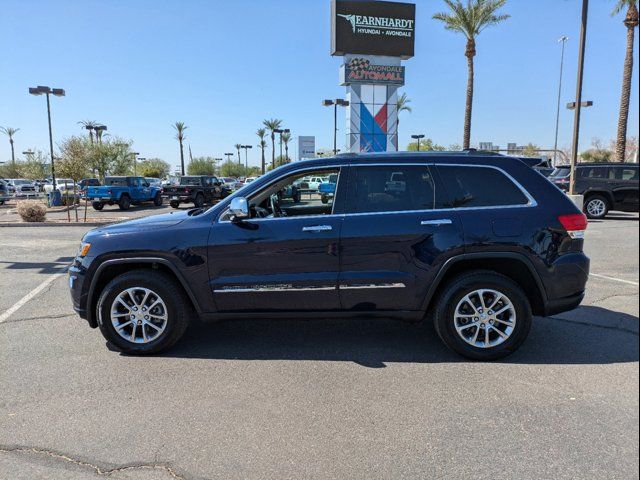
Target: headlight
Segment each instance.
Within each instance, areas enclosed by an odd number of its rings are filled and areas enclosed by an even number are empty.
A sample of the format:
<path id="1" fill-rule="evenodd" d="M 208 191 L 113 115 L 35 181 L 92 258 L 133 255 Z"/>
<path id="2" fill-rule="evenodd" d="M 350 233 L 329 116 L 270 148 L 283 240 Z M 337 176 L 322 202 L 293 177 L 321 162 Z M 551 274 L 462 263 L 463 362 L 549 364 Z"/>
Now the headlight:
<path id="1" fill-rule="evenodd" d="M 77 256 L 81 258 L 86 256 L 90 250 L 91 244 L 86 242 L 82 242 L 79 248 Z"/>

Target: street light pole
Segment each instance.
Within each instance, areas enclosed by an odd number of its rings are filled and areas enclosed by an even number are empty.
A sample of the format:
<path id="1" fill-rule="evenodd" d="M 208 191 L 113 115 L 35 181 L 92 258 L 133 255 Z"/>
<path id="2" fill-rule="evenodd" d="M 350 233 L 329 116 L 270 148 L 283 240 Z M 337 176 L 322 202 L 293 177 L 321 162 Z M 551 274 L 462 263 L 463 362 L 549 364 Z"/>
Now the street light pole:
<path id="1" fill-rule="evenodd" d="M 141 153 L 137 152 L 131 152 L 132 156 L 133 154 L 134 166 L 134 176 L 137 176 L 137 156 Z"/>
<path id="2" fill-rule="evenodd" d="M 245 175 L 248 171 L 248 149 L 252 149 L 252 145 L 241 145 L 241 148 L 245 150 Z"/>
<path id="3" fill-rule="evenodd" d="M 333 151 L 335 156 L 338 152 L 337 147 L 337 107 L 340 106 L 345 106 L 343 107 L 349 106 L 349 101 L 341 99 L 335 99 L 333 100 L 329 99 L 327 100 L 323 100 L 323 106 L 334 106 L 334 114 Z"/>
<path id="4" fill-rule="evenodd" d="M 555 167 L 556 163 L 557 153 L 558 136 L 559 130 L 559 120 L 560 110 L 561 96 L 563 73 L 563 67 L 565 47 L 566 43 L 568 40 L 568 36 L 563 36 L 557 41 L 562 44 L 561 49 L 561 58 L 560 67 L 559 82 L 557 100 L 557 110 L 556 117 L 555 134 L 554 149 L 553 166 Z"/>
<path id="5" fill-rule="evenodd" d="M 574 122 L 570 176 L 569 195 L 575 195 L 575 179 L 579 139 L 580 118 L 582 102 L 582 89 L 584 65 L 584 58 L 586 38 L 586 33 L 588 13 L 588 0 L 583 0 L 582 8 L 581 27 L 580 36 L 578 66 L 576 92 Z"/>
<path id="6" fill-rule="evenodd" d="M 50 149 L 51 163 L 51 173 L 53 185 L 53 191 L 57 190 L 56 186 L 55 171 L 55 164 L 53 146 L 50 99 L 50 94 L 57 96 L 65 96 L 65 92 L 64 89 L 56 88 L 51 88 L 46 86 L 29 87 L 29 93 L 35 95 L 40 95 L 45 94 L 47 101 L 47 109 L 48 125 Z"/>
<path id="7" fill-rule="evenodd" d="M 413 134 L 412 136 L 411 134 L 411 138 L 417 140 L 417 150 L 419 153 L 420 149 L 420 140 L 426 136 L 423 134 Z"/>

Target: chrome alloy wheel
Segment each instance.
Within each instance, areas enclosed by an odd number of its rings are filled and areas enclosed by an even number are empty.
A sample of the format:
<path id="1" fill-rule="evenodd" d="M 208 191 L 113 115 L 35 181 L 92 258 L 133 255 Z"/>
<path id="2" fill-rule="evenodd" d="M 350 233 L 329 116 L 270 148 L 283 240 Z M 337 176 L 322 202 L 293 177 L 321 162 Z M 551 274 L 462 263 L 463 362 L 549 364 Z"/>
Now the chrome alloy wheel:
<path id="1" fill-rule="evenodd" d="M 457 305 L 454 314 L 454 326 L 459 336 L 467 343 L 478 348 L 490 348 L 499 345 L 508 339 L 514 331 L 516 320 L 516 313 L 515 308 L 509 298 L 499 291 L 488 289 L 480 289 L 472 292 L 463 297 Z"/>
<path id="2" fill-rule="evenodd" d="M 587 211 L 591 217 L 599 217 L 605 214 L 606 209 L 606 205 L 604 201 L 598 198 L 594 198 L 596 199 L 590 200 L 587 204 Z"/>
<path id="3" fill-rule="evenodd" d="M 151 342 L 159 337 L 166 328 L 168 317 L 167 307 L 161 297 L 156 293 L 149 289 L 141 287 L 132 287 L 121 292 L 113 301 L 110 312 L 111 322 L 115 330 L 121 337 L 130 342 L 140 344 Z"/>

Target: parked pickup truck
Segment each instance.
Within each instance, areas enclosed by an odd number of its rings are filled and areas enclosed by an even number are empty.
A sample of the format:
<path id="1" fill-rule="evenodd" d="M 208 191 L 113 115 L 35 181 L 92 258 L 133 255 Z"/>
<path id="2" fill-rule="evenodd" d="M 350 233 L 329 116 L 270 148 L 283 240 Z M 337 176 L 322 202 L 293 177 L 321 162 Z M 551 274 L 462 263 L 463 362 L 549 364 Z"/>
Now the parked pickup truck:
<path id="1" fill-rule="evenodd" d="M 192 203 L 197 207 L 201 207 L 206 203 L 214 203 L 226 197 L 231 193 L 231 189 L 215 176 L 182 176 L 178 186 L 165 186 L 163 190 L 163 196 L 169 199 L 170 206 L 177 209 L 181 203 Z"/>
<path id="2" fill-rule="evenodd" d="M 92 205 L 95 210 L 102 210 L 105 204 L 112 205 L 117 204 L 121 210 L 128 210 L 132 204 L 136 205 L 145 202 L 153 202 L 155 206 L 162 206 L 161 188 L 153 187 L 142 177 L 136 177 L 114 176 L 105 178 L 104 186 L 88 186 L 86 195 L 88 200 L 92 201 Z"/>

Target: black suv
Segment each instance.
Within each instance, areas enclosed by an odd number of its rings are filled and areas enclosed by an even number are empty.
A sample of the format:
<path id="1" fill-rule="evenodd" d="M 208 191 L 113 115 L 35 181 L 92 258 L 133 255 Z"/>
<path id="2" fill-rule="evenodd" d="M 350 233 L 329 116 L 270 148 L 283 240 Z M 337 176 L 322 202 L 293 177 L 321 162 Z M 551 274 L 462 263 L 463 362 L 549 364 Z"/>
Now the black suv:
<path id="1" fill-rule="evenodd" d="M 227 197 L 232 191 L 215 176 L 205 175 L 203 176 L 181 176 L 179 185 L 163 187 L 162 196 L 168 198 L 171 208 L 179 208 L 180 203 L 193 203 L 195 207 L 201 207 L 208 203 L 213 203 Z"/>
<path id="2" fill-rule="evenodd" d="M 582 249 L 587 219 L 564 194 L 541 175 L 518 160 L 489 154 L 439 153 L 413 153 L 346 155 L 288 164 L 265 175 L 206 211 L 201 208 L 138 219 L 92 230 L 86 234 L 68 274 L 74 309 L 120 351 L 147 355 L 168 349 L 182 336 L 192 318 L 208 320 L 253 317 L 395 317 L 414 320 L 430 318 L 445 344 L 466 357 L 483 360 L 500 358 L 516 350 L 528 335 L 533 315 L 548 315 L 576 308 L 583 298 L 590 264 Z M 324 204 L 317 193 L 295 202 L 278 194 L 299 179 L 311 175 L 326 178 L 336 176 L 335 194 Z"/>
<path id="3" fill-rule="evenodd" d="M 576 166 L 576 176 L 575 193 L 584 196 L 584 211 L 590 219 L 603 219 L 611 210 L 627 212 L 639 212 L 639 168 L 638 164 L 618 163 L 583 163 Z M 569 190 L 570 166 L 561 166 L 556 169 L 549 178 L 552 182 L 565 191 Z"/>

